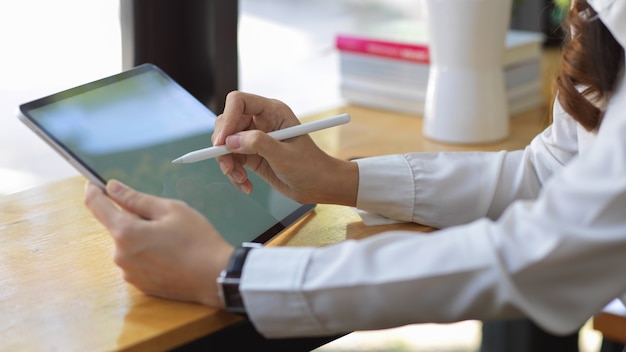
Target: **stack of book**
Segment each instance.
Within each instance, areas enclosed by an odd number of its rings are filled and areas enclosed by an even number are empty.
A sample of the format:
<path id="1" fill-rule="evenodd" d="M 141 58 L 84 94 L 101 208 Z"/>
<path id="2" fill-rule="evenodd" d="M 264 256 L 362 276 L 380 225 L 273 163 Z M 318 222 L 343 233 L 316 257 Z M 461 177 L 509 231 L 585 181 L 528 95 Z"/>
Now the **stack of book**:
<path id="1" fill-rule="evenodd" d="M 335 44 L 339 52 L 340 68 L 340 91 L 342 96 L 348 103 L 412 114 L 423 115 L 430 64 L 426 25 L 417 21 L 396 21 L 358 33 L 341 33 L 336 36 Z M 516 30 L 509 30 L 503 56 L 503 64 L 510 116 L 541 106 L 543 102 L 541 72 L 541 56 L 544 37 L 542 33 Z"/>

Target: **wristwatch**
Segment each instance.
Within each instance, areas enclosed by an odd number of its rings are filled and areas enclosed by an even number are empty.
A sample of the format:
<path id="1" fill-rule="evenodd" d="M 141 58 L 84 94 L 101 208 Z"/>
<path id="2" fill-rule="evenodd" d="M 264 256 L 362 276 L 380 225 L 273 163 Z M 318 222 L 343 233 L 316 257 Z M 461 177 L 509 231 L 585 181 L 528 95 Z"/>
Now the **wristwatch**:
<path id="1" fill-rule="evenodd" d="M 252 249 L 263 247 L 261 243 L 245 242 L 242 245 L 236 248 L 231 257 L 225 270 L 223 270 L 217 280 L 218 292 L 223 308 L 230 312 L 245 314 L 246 312 L 241 294 L 239 289 L 242 271 L 246 258 Z"/>

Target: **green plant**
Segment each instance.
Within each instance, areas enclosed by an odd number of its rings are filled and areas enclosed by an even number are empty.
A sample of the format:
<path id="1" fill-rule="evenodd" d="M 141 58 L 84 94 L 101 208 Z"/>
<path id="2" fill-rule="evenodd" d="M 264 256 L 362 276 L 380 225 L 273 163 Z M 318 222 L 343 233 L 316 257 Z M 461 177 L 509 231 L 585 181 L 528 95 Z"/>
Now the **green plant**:
<path id="1" fill-rule="evenodd" d="M 562 23 L 565 18 L 565 17 L 570 6 L 570 1 L 572 0 L 553 0 L 555 4 L 555 7 L 551 15 L 551 20 L 555 23 Z"/>
<path id="2" fill-rule="evenodd" d="M 558 8 L 563 9 L 567 9 L 570 5 L 570 0 L 554 0 L 554 1 Z"/>

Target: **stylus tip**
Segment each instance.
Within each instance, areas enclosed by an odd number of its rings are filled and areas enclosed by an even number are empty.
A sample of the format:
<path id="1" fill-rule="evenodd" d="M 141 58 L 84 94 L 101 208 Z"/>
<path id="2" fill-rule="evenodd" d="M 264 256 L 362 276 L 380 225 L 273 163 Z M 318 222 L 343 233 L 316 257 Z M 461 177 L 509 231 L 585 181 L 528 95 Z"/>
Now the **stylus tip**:
<path id="1" fill-rule="evenodd" d="M 182 157 L 180 158 L 178 158 L 172 161 L 172 163 L 182 163 L 184 162 Z"/>

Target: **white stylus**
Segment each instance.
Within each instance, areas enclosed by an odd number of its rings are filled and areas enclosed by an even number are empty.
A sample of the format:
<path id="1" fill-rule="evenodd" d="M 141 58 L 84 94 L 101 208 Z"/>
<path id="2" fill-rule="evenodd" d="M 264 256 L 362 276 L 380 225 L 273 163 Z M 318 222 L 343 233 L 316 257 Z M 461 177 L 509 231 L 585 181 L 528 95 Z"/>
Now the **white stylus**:
<path id="1" fill-rule="evenodd" d="M 277 140 L 283 140 L 307 134 L 316 131 L 344 124 L 350 121 L 350 116 L 346 113 L 320 120 L 319 120 L 290 127 L 283 129 L 270 132 L 267 134 Z M 172 163 L 192 163 L 212 158 L 231 153 L 231 151 L 224 145 L 219 146 L 215 146 L 190 152 L 172 161 Z"/>

